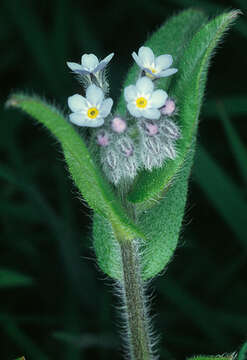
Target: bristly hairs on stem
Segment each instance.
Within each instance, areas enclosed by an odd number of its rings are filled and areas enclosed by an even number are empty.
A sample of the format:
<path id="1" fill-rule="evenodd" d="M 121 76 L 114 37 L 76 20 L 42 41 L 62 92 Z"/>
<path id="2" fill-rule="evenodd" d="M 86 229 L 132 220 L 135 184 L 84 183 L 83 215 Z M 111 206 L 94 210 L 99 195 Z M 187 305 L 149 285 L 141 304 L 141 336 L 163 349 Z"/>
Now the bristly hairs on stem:
<path id="1" fill-rule="evenodd" d="M 139 239 L 132 242 L 123 242 L 120 246 L 123 273 L 122 274 L 122 281 L 116 281 L 116 286 L 117 294 L 120 300 L 120 304 L 118 307 L 119 313 L 122 319 L 121 334 L 123 341 L 123 348 L 126 359 L 137 360 L 157 360 L 158 358 L 157 350 L 156 350 L 159 339 L 154 332 L 149 314 L 151 300 L 151 296 L 147 296 L 146 292 L 147 288 L 147 283 L 142 280 L 141 276 L 141 272 L 139 244 Z"/>

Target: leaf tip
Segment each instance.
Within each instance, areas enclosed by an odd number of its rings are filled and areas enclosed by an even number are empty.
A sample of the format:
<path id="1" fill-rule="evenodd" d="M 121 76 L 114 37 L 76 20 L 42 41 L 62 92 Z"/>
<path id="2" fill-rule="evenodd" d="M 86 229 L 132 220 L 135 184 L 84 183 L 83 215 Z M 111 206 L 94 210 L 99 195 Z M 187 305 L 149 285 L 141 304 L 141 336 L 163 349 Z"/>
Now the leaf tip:
<path id="1" fill-rule="evenodd" d="M 243 15 L 243 14 L 242 10 L 238 9 L 234 10 L 232 10 L 229 15 L 231 16 L 229 17 L 233 20 L 235 20 L 239 15 Z"/>
<path id="2" fill-rule="evenodd" d="M 15 96 L 12 96 L 6 101 L 5 106 L 7 108 L 14 107 L 18 106 L 18 101 Z"/>
<path id="3" fill-rule="evenodd" d="M 21 100 L 24 98 L 25 94 L 21 93 L 15 93 L 11 95 L 10 95 L 8 99 L 5 104 L 5 108 L 18 107 L 21 105 Z"/>

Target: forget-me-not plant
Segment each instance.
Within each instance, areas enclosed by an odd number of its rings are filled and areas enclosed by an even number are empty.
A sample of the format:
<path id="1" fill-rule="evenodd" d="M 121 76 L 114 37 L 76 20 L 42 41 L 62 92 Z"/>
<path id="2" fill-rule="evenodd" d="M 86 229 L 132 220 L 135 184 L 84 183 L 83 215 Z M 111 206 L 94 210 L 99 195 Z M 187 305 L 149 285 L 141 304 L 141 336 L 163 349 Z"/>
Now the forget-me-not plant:
<path id="1" fill-rule="evenodd" d="M 95 54 L 84 54 L 81 59 L 81 64 L 70 62 L 66 63 L 82 84 L 82 92 L 68 97 L 69 114 L 63 114 L 60 110 L 37 97 L 23 94 L 12 94 L 6 105 L 21 109 L 46 126 L 60 142 L 69 171 L 81 195 L 93 211 L 93 245 L 98 264 L 101 270 L 114 280 L 121 302 L 125 333 L 124 339 L 127 358 L 134 360 L 153 360 L 158 358 L 157 343 L 149 316 L 149 300 L 146 296 L 146 283 L 165 269 L 172 258 L 178 242 L 187 197 L 188 181 L 193 161 L 200 110 L 204 93 L 210 59 L 219 41 L 238 15 L 239 11 L 226 12 L 210 20 L 202 11 L 189 9 L 172 17 L 154 33 L 138 51 L 131 54 L 135 62 L 127 75 L 120 98 L 113 107 L 106 71 L 114 53 L 100 61 Z M 206 360 L 208 357 L 198 355 L 197 360 Z M 86 132 L 77 131 L 81 127 L 88 127 Z M 230 359 L 222 355 L 221 360 Z"/>

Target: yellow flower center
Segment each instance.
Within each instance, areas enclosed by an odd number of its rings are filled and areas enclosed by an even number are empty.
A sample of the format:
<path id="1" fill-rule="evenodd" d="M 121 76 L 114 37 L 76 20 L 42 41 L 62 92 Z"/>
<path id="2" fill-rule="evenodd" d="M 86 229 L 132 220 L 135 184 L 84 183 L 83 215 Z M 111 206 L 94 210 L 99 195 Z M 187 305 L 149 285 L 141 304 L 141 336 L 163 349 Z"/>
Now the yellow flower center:
<path id="1" fill-rule="evenodd" d="M 156 70 L 153 68 L 149 68 L 149 71 L 150 69 L 152 73 L 156 73 Z"/>
<path id="2" fill-rule="evenodd" d="M 93 107 L 88 109 L 87 114 L 90 119 L 94 119 L 98 116 L 99 112 L 97 108 Z"/>
<path id="3" fill-rule="evenodd" d="M 143 97 L 139 97 L 136 101 L 136 106 L 140 108 L 145 108 L 147 105 L 147 100 Z"/>

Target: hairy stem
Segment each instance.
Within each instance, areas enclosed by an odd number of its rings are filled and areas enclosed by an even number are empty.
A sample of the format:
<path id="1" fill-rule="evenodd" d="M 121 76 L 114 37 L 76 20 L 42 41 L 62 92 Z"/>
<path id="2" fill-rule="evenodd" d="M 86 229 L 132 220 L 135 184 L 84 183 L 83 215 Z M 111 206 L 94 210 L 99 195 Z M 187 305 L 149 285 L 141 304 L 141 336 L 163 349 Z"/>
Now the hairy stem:
<path id="1" fill-rule="evenodd" d="M 150 337 L 148 327 L 147 311 L 144 297 L 143 282 L 141 279 L 137 244 L 128 241 L 121 244 L 121 251 L 123 271 L 123 299 L 126 311 L 127 323 L 128 338 L 130 350 L 131 360 L 149 360 L 153 359 Z"/>

